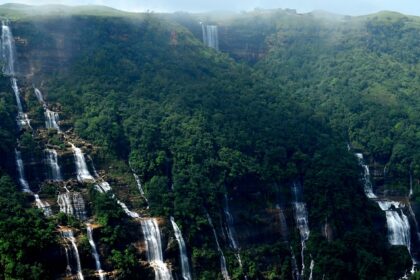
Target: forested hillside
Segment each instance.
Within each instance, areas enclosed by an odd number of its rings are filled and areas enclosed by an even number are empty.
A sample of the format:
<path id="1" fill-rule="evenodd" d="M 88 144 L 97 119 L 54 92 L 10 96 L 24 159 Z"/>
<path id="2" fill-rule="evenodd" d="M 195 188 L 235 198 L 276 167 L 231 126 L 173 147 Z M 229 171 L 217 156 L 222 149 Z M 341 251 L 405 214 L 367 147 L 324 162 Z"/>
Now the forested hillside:
<path id="1" fill-rule="evenodd" d="M 6 279 L 86 278 L 133 279 L 346 279 L 398 279 L 415 268 L 420 243 L 417 225 L 420 170 L 417 125 L 419 41 L 420 19 L 392 13 L 385 13 L 355 18 L 316 13 L 300 15 L 290 10 L 266 11 L 220 16 L 209 14 L 128 14 L 108 9 L 51 7 L 49 12 L 29 11 L 26 6 L 7 5 L 0 8 L 0 14 L 11 20 L 3 23 L 3 46 L 7 46 L 6 31 L 11 28 L 15 47 L 14 71 L 10 71 L 9 49 L 3 47 L 4 73 L 21 88 L 15 95 L 25 106 L 17 109 L 8 77 L 2 77 L 0 101 L 0 145 L 1 187 L 8 196 L 0 213 L 8 226 L 15 219 L 24 244 L 29 237 L 33 245 L 23 248 L 22 259 L 12 263 L 8 245 L 9 228 L 0 226 L 0 246 L 1 274 Z M 25 190 L 26 178 L 31 191 L 20 194 L 10 177 Z M 36 204 L 48 217 L 31 208 L 32 194 Z M 18 159 L 18 153 L 22 157 L 24 177 Z M 49 268 L 51 259 L 56 259 L 57 265 Z M 31 231 L 20 230 L 26 224 Z M 26 113 L 30 122 L 21 118 Z"/>

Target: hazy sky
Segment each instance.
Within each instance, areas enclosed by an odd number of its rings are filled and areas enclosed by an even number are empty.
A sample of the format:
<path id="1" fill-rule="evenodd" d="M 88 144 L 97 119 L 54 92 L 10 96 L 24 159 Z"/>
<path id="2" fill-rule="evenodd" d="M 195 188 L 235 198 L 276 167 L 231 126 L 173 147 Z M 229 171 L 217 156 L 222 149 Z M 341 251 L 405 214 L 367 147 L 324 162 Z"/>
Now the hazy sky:
<path id="1" fill-rule="evenodd" d="M 420 0 L 84 0 L 8 0 L 0 0 L 0 4 L 11 2 L 31 4 L 47 4 L 54 3 L 70 5 L 85 5 L 89 4 L 104 5 L 128 11 L 144 11 L 148 10 L 168 12 L 175 11 L 188 11 L 193 12 L 219 10 L 227 10 L 244 11 L 251 10 L 255 8 L 291 8 L 296 9 L 300 12 L 306 12 L 319 9 L 337 13 L 346 14 L 357 15 L 370 13 L 382 10 L 391 10 L 414 15 L 420 15 Z"/>

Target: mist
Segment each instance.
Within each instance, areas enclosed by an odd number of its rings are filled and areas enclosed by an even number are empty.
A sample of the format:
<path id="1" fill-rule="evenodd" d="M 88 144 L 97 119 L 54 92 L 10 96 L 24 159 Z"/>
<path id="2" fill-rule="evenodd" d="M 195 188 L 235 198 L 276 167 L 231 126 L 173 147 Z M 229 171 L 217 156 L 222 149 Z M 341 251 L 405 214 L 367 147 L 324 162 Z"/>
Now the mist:
<path id="1" fill-rule="evenodd" d="M 156 0 L 152 1 L 148 0 L 92 0 L 88 1 L 78 0 L 19 0 L 12 2 L 33 5 L 57 4 L 70 5 L 103 5 L 126 11 L 135 12 L 153 11 L 158 12 L 172 12 L 176 11 L 197 12 L 202 12 L 220 10 L 241 12 L 242 11 L 249 11 L 258 8 L 265 9 L 286 8 L 295 9 L 299 12 L 309 12 L 315 10 L 323 10 L 335 13 L 349 15 L 360 15 L 372 13 L 384 10 L 389 10 L 414 15 L 420 15 L 420 1 L 416 0 L 404 0 L 400 1 L 390 0 L 355 0 L 351 1 L 321 0 L 256 0 L 204 0 Z M 11 2 L 2 0 L 0 4 L 9 3 Z"/>

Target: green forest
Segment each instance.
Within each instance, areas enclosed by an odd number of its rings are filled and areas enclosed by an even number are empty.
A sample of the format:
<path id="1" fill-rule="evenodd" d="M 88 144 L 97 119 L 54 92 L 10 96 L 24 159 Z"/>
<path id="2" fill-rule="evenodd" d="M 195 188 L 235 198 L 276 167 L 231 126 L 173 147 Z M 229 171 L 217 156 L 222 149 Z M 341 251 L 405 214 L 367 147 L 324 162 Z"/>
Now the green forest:
<path id="1" fill-rule="evenodd" d="M 363 171 L 354 153 L 362 153 L 371 171 L 374 191 L 378 196 L 396 198 L 406 206 L 401 212 L 410 215 L 411 238 L 415 238 L 415 215 L 420 215 L 420 66 L 420 18 L 387 12 L 360 17 L 331 17 L 318 13 L 300 14 L 288 10 L 256 11 L 223 18 L 210 14 L 128 14 L 106 9 L 69 9 L 66 15 L 32 13 L 6 5 L 0 8 L 0 16 L 9 18 L 15 40 L 19 86 L 32 129 L 19 129 L 16 124 L 17 107 L 8 76 L 0 79 L 0 197 L 0 279 L 64 279 L 65 262 L 58 225 L 75 229 L 84 274 L 94 275 L 89 242 L 84 234 L 87 225 L 62 212 L 47 219 L 35 206 L 32 196 L 20 192 L 14 149 L 22 150 L 30 185 L 38 185 L 40 197 L 54 203 L 61 187 L 83 193 L 89 218 L 98 227 L 94 233 L 103 267 L 110 279 L 153 279 L 153 266 L 148 265 L 139 224 L 127 216 L 110 193 L 99 193 L 93 183 L 75 183 L 72 158 L 67 141 L 77 139 L 101 176 L 110 182 L 117 196 L 143 217 L 160 217 L 164 257 L 169 263 L 175 279 L 182 279 L 178 249 L 168 218 L 175 217 L 185 241 L 193 279 L 222 279 L 218 245 L 222 248 L 231 279 L 294 279 L 294 265 L 302 269 L 302 279 L 399 279 L 410 271 L 417 251 L 389 244 L 386 213 L 364 194 Z M 42 179 L 43 149 L 56 146 L 66 178 L 62 185 Z M 294 188 L 301 184 L 308 215 L 310 233 L 306 245 L 303 264 L 301 259 L 302 241 L 297 223 Z M 40 87 L 50 107 L 59 110 L 61 133 L 44 128 L 44 110 L 33 93 L 33 87 Z M 218 26 L 220 52 L 203 44 L 200 21 Z M 239 250 L 229 245 L 226 212 L 227 200 L 233 214 Z M 139 175 L 146 199 L 137 192 L 131 169 Z M 287 233 L 283 234 L 277 209 L 284 209 Z M 212 218 L 219 240 L 215 240 L 207 215 Z M 415 272 L 408 279 L 419 279 Z"/>

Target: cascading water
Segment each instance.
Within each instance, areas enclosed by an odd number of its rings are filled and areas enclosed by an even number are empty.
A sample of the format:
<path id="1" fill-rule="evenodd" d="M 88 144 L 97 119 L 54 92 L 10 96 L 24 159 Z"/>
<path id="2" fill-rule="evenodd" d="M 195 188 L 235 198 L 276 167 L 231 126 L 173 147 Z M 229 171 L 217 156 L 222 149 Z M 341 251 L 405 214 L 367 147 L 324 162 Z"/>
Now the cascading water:
<path id="1" fill-rule="evenodd" d="M 54 149 L 46 149 L 45 152 L 46 164 L 48 165 L 49 171 L 49 179 L 56 181 L 61 181 L 63 180 L 58 162 L 58 158 L 57 153 Z"/>
<path id="2" fill-rule="evenodd" d="M 305 265 L 304 260 L 305 260 L 304 256 L 304 252 L 306 248 L 306 241 L 308 240 L 310 232 L 308 224 L 308 216 L 306 208 L 306 204 L 302 201 L 301 196 L 301 185 L 297 183 L 293 183 L 292 189 L 294 196 L 294 202 L 293 202 L 296 224 L 300 233 L 301 241 L 301 259 L 302 263 L 301 272 L 302 277 L 304 275 Z"/>
<path id="3" fill-rule="evenodd" d="M 45 124 L 47 129 L 54 129 L 60 132 L 60 129 L 58 123 L 59 117 L 58 113 L 52 111 L 47 108 L 45 108 L 45 114 L 44 112 L 45 118 Z"/>
<path id="4" fill-rule="evenodd" d="M 117 203 L 121 206 L 123 210 L 126 214 L 127 215 L 132 218 L 136 218 L 135 219 L 140 217 L 139 214 L 128 209 L 128 208 L 125 203 L 124 203 L 117 199 Z M 113 196 L 114 198 L 116 197 L 114 196 Z"/>
<path id="5" fill-rule="evenodd" d="M 292 276 L 294 280 L 299 280 L 301 279 L 301 275 L 299 271 L 295 255 L 292 247 L 290 247 L 291 254 L 292 260 L 291 259 L 292 271 Z"/>
<path id="6" fill-rule="evenodd" d="M 279 214 L 279 218 L 280 224 L 281 234 L 284 240 L 287 241 L 288 239 L 288 228 L 286 218 L 283 209 L 278 205 L 276 205 L 276 209 L 278 210 Z"/>
<path id="7" fill-rule="evenodd" d="M 380 206 L 381 210 L 385 211 L 388 231 L 388 240 L 391 245 L 401 245 L 406 246 L 409 250 L 410 248 L 411 237 L 410 232 L 410 225 L 407 216 L 403 213 L 402 208 L 404 206 L 397 202 L 383 201 L 377 201 L 378 205 Z"/>
<path id="8" fill-rule="evenodd" d="M 95 185 L 96 188 L 99 192 L 104 193 L 111 191 L 112 189 L 109 184 L 110 183 L 103 181 L 105 182 L 100 182 Z"/>
<path id="9" fill-rule="evenodd" d="M 34 90 L 36 97 L 39 103 L 40 102 L 41 104 L 45 104 L 45 103 L 42 93 L 38 88 L 34 88 Z"/>
<path id="10" fill-rule="evenodd" d="M 70 249 L 71 254 L 74 259 L 76 263 L 76 266 L 74 270 L 76 271 L 77 279 L 80 280 L 84 280 L 84 277 L 82 273 L 80 258 L 75 238 L 72 230 L 70 229 L 65 229 L 60 231 L 64 240 L 68 245 L 69 242 L 69 247 L 65 247 L 66 249 L 67 258 L 68 262 L 68 270 L 69 268 L 71 272 L 72 271 L 71 267 L 72 267 L 70 258 L 68 249 L 69 251 Z"/>
<path id="11" fill-rule="evenodd" d="M 2 21 L 2 37 L 1 35 L 2 43 L 2 55 L 4 64 L 3 67 L 3 73 L 7 75 L 14 76 L 15 74 L 14 64 L 15 62 L 15 54 L 14 39 L 10 28 L 5 21 Z"/>
<path id="12" fill-rule="evenodd" d="M 289 242 L 288 237 L 289 239 L 288 232 L 288 227 L 286 219 L 286 217 L 282 208 L 277 203 L 276 208 L 279 213 L 279 218 L 281 234 L 284 241 Z M 296 259 L 295 254 L 292 247 L 290 245 L 291 258 L 292 274 L 292 278 L 295 280 L 299 280 L 301 279 L 301 275 L 299 271 Z"/>
<path id="13" fill-rule="evenodd" d="M 177 240 L 179 247 L 181 263 L 182 271 L 182 276 L 183 280 L 190 280 L 192 279 L 189 265 L 185 242 L 183 238 L 182 234 L 180 230 L 175 222 L 173 217 L 170 217 L 171 222 L 174 230 L 175 236 Z"/>
<path id="14" fill-rule="evenodd" d="M 79 182 L 92 181 L 94 181 L 94 179 L 88 170 L 84 155 L 80 148 L 77 148 L 74 144 L 70 143 L 69 143 L 71 146 L 74 154 L 76 167 L 77 173 L 77 178 Z"/>
<path id="15" fill-rule="evenodd" d="M 42 210 L 45 216 L 48 217 L 52 216 L 52 211 L 50 206 L 48 202 L 44 202 L 39 198 L 38 194 L 35 194 L 34 196 L 37 207 Z"/>
<path id="16" fill-rule="evenodd" d="M 219 50 L 218 30 L 218 26 L 214 25 L 207 25 L 203 23 L 200 25 L 202 26 L 203 40 L 204 44 L 209 47 L 214 49 Z"/>
<path id="17" fill-rule="evenodd" d="M 155 273 L 155 280 L 169 280 L 173 278 L 166 264 L 164 263 L 163 258 L 160 231 L 156 219 L 144 219 L 140 221 L 143 233 L 145 239 L 145 243 L 147 252 L 147 257 L 150 264 L 154 269 Z"/>
<path id="18" fill-rule="evenodd" d="M 60 212 L 67 213 L 65 214 L 73 216 L 76 218 L 80 220 L 86 220 L 87 217 L 85 208 L 85 204 L 83 198 L 81 194 L 77 192 L 65 192 L 67 193 L 60 194 L 58 195 L 57 204 L 58 202 L 60 208 Z"/>
<path id="19" fill-rule="evenodd" d="M 217 247 L 217 249 L 219 252 L 220 256 L 220 260 L 221 270 L 224 280 L 230 280 L 230 277 L 227 269 L 226 260 L 223 252 L 220 246 L 218 239 L 217 234 L 210 216 L 207 212 L 207 218 L 209 223 L 212 228 L 213 233 Z"/>
<path id="20" fill-rule="evenodd" d="M 27 116 L 23 111 L 23 108 L 21 100 L 20 93 L 17 83 L 17 79 L 15 77 L 15 52 L 14 39 L 10 28 L 5 21 L 2 21 L 2 34 L 1 38 L 2 42 L 2 56 L 4 64 L 3 69 L 3 73 L 6 75 L 11 76 L 11 83 L 12 87 L 15 97 L 18 109 L 18 114 L 17 119 L 19 127 L 22 127 L 26 125 L 30 128 L 30 122 Z"/>
<path id="21" fill-rule="evenodd" d="M 234 227 L 234 221 L 232 215 L 231 215 L 227 196 L 225 193 L 224 200 L 224 211 L 226 222 L 226 231 L 228 236 L 230 247 L 236 251 L 236 253 L 235 254 L 241 268 L 242 268 L 242 261 L 240 253 L 240 249 L 238 245 L 238 243 L 236 239 L 236 233 Z"/>
<path id="22" fill-rule="evenodd" d="M 138 189 L 140 193 L 145 200 L 147 204 L 149 203 L 146 197 L 143 189 L 141 183 L 139 176 L 133 171 L 135 170 L 132 170 L 133 175 L 135 179 Z"/>
<path id="23" fill-rule="evenodd" d="M 88 240 L 92 250 L 92 254 L 94 258 L 97 272 L 101 280 L 105 280 L 105 274 L 101 267 L 101 264 L 99 255 L 97 250 L 96 245 L 94 241 L 92 231 L 92 227 L 90 224 L 86 224 Z"/>
<path id="24" fill-rule="evenodd" d="M 126 205 L 126 204 L 117 199 L 115 195 L 113 193 L 111 198 L 116 199 L 116 201 L 121 207 L 126 214 L 128 216 L 135 219 L 140 217 L 141 216 L 137 213 L 133 211 L 129 210 L 129 209 Z M 96 190 L 102 193 L 106 193 L 111 191 L 112 189 L 109 184 L 110 183 L 103 181 L 105 182 L 100 182 L 95 185 Z"/>
<path id="25" fill-rule="evenodd" d="M 309 280 L 312 280 L 313 278 L 313 271 L 315 264 L 314 260 L 312 258 L 310 265 L 310 271 Z"/>
<path id="26" fill-rule="evenodd" d="M 31 191 L 28 183 L 25 177 L 24 167 L 23 162 L 21 156 L 21 152 L 17 150 L 15 150 L 16 163 L 19 177 L 19 182 L 24 192 L 32 193 L 32 191 Z"/>
<path id="27" fill-rule="evenodd" d="M 413 267 L 412 271 L 414 271 L 414 267 L 418 263 L 411 253 L 411 232 L 409 220 L 403 211 L 405 205 L 399 202 L 395 201 L 391 201 L 388 199 L 380 199 L 374 194 L 371 181 L 370 176 L 369 168 L 364 162 L 363 154 L 357 152 L 356 156 L 359 160 L 359 164 L 364 168 L 363 178 L 364 190 L 367 197 L 372 200 L 376 202 L 379 206 L 385 213 L 387 223 L 388 235 L 388 240 L 391 245 L 397 245 L 406 246 L 412 258 L 413 263 Z"/>
<path id="28" fill-rule="evenodd" d="M 359 163 L 363 168 L 364 170 L 363 177 L 364 191 L 367 197 L 371 199 L 375 199 L 378 197 L 374 194 L 373 189 L 373 187 L 370 178 L 370 173 L 368 165 L 365 164 L 363 160 L 363 154 L 359 153 L 356 154 L 357 159 L 358 157 Z"/>

